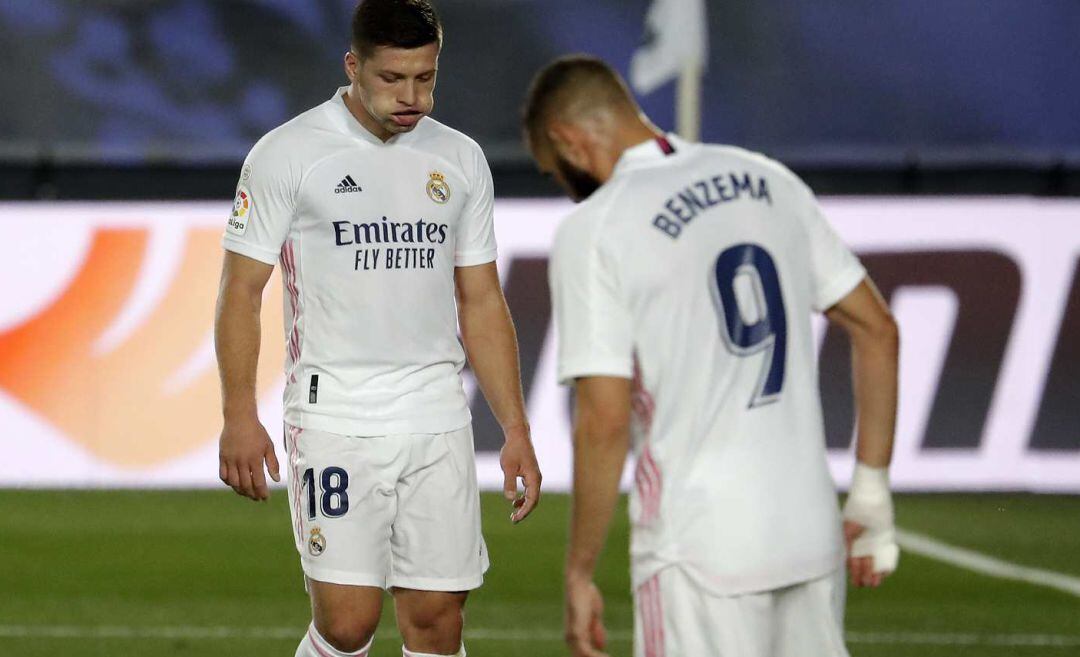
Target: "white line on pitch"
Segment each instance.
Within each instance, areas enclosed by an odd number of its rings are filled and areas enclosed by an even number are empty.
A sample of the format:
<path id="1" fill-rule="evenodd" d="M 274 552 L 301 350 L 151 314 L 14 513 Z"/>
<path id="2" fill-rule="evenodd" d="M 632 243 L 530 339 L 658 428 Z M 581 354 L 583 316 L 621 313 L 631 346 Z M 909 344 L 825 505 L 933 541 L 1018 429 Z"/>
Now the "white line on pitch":
<path id="1" fill-rule="evenodd" d="M 171 639 L 204 640 L 247 639 L 296 640 L 303 635 L 304 628 L 276 627 L 197 626 L 61 626 L 39 625 L 0 625 L 0 638 L 107 639 Z M 923 633 L 917 632 L 855 632 L 847 633 L 847 641 L 852 644 L 877 645 L 886 644 L 917 645 L 968 646 L 1067 647 L 1080 646 L 1080 635 L 1038 634 Z M 465 629 L 466 640 L 545 641 L 557 642 L 563 640 L 560 632 L 539 628 L 532 630 L 513 630 L 486 628 Z M 609 632 L 609 638 L 618 641 L 631 641 L 631 633 L 623 631 Z M 384 633 L 375 638 L 386 640 L 400 640 L 395 633 Z"/>
<path id="2" fill-rule="evenodd" d="M 903 550 L 924 556 L 982 574 L 998 578 L 1024 582 L 1050 588 L 1080 597 L 1080 578 L 1062 573 L 1053 571 L 1024 566 L 1006 561 L 972 550 L 951 545 L 928 536 L 905 530 L 897 529 L 897 540 Z"/>

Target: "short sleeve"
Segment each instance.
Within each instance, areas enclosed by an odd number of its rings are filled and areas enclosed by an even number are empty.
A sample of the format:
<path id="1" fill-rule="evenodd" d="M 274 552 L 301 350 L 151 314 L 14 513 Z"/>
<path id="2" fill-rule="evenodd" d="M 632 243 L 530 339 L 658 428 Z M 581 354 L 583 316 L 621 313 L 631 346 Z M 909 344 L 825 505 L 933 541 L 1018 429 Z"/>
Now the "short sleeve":
<path id="1" fill-rule="evenodd" d="M 609 376 L 633 378 L 633 342 L 629 310 L 620 293 L 620 287 L 614 261 L 604 256 L 595 240 L 578 226 L 571 226 L 569 218 L 560 231 L 549 264 L 549 281 L 552 293 L 554 315 L 558 332 L 558 357 L 557 374 L 560 384 L 571 385 L 574 379 L 585 376 Z"/>
<path id="2" fill-rule="evenodd" d="M 287 238 L 295 212 L 295 194 L 298 187 L 298 181 L 289 158 L 279 154 L 275 157 L 274 148 L 265 145 L 265 137 L 249 154 L 243 166 L 222 242 L 225 249 L 273 265 L 278 261 L 281 247 Z"/>
<path id="3" fill-rule="evenodd" d="M 483 264 L 494 261 L 498 255 L 494 230 L 494 186 L 489 166 L 481 150 L 477 145 L 471 176 L 472 188 L 461 216 L 455 250 L 455 266 L 461 267 Z"/>
<path id="4" fill-rule="evenodd" d="M 866 271 L 856 256 L 840 238 L 824 216 L 817 201 L 808 190 L 810 207 L 807 216 L 807 226 L 813 283 L 814 309 L 822 312 L 833 306 L 856 287 L 866 277 Z"/>

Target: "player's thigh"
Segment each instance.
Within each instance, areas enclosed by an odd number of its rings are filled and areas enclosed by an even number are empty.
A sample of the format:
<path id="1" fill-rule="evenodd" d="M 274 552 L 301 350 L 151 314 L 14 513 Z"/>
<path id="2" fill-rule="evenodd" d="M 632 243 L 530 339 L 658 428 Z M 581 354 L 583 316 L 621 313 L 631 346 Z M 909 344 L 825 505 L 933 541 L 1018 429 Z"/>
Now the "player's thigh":
<path id="1" fill-rule="evenodd" d="M 466 591 L 480 587 L 488 565 L 487 552 L 481 533 L 480 506 L 475 467 L 471 427 L 448 433 L 409 437 L 413 442 L 411 470 L 399 480 L 396 491 L 398 502 L 392 537 L 393 567 L 389 582 L 390 586 L 423 591 Z"/>
<path id="2" fill-rule="evenodd" d="M 810 654 L 825 657 L 848 657 L 843 635 L 843 608 L 846 591 L 844 570 L 840 568 L 835 573 L 778 591 L 776 602 L 777 628 L 777 657 L 799 657 Z"/>
<path id="3" fill-rule="evenodd" d="M 377 587 L 342 585 L 307 579 L 307 585 L 311 603 L 313 623 L 320 634 L 334 645 L 353 645 L 358 647 L 366 644 L 377 628 L 380 618 L 384 593 L 383 589 Z"/>
<path id="4" fill-rule="evenodd" d="M 383 438 L 361 438 L 286 427 L 287 457 L 290 508 L 295 542 L 304 572 L 309 579 L 333 584 L 386 588 L 391 567 L 390 538 L 395 511 L 394 486 L 398 473 L 384 467 L 398 447 L 393 441 Z"/>
<path id="5" fill-rule="evenodd" d="M 695 657 L 701 655 L 717 655 L 745 657 L 768 657 L 771 653 L 772 632 L 771 593 L 726 597 L 716 596 L 707 592 L 680 568 L 670 567 L 659 572 L 636 589 L 634 595 L 634 657 Z"/>

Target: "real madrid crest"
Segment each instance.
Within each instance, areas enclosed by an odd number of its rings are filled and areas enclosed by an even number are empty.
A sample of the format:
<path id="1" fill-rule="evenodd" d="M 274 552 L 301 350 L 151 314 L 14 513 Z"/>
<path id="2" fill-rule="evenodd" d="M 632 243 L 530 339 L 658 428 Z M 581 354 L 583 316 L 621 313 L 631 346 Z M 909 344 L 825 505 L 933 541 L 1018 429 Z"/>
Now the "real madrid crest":
<path id="1" fill-rule="evenodd" d="M 439 204 L 444 204 L 448 202 L 451 195 L 451 190 L 445 179 L 445 176 L 438 171 L 430 173 L 430 177 L 426 187 L 427 194 L 431 200 Z"/>
<path id="2" fill-rule="evenodd" d="M 316 557 L 321 555 L 326 550 L 326 539 L 321 533 L 320 527 L 315 526 L 310 531 L 310 537 L 308 541 L 308 549 L 310 554 Z"/>

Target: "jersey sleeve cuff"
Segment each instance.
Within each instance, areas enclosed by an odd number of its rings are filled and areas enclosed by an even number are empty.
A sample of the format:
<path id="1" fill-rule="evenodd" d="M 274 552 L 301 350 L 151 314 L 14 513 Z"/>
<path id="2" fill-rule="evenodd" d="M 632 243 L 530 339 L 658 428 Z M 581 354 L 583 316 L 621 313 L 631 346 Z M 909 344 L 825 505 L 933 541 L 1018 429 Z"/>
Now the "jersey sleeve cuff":
<path id="1" fill-rule="evenodd" d="M 259 261 L 269 265 L 276 265 L 279 259 L 279 252 L 236 240 L 228 235 L 225 235 L 222 240 L 222 245 L 225 250 L 239 254 Z"/>
<path id="2" fill-rule="evenodd" d="M 820 290 L 818 294 L 817 310 L 823 312 L 830 308 L 841 300 L 866 278 L 866 270 L 861 264 L 855 263 L 848 267 L 840 274 L 834 277 L 830 283 Z"/>
<path id="3" fill-rule="evenodd" d="M 631 361 L 614 358 L 610 359 L 593 359 L 559 364 L 558 377 L 559 384 L 568 386 L 573 384 L 575 379 L 590 376 L 602 376 L 633 379 L 633 366 Z"/>
<path id="4" fill-rule="evenodd" d="M 495 261 L 497 258 L 497 249 L 487 249 L 489 250 L 458 253 L 455 254 L 455 267 L 461 267 L 479 265 Z"/>

